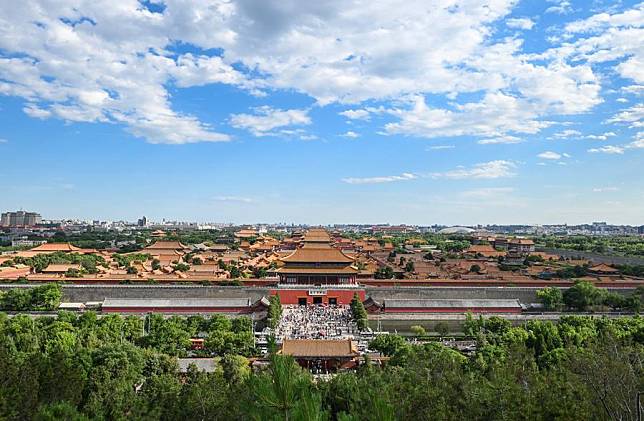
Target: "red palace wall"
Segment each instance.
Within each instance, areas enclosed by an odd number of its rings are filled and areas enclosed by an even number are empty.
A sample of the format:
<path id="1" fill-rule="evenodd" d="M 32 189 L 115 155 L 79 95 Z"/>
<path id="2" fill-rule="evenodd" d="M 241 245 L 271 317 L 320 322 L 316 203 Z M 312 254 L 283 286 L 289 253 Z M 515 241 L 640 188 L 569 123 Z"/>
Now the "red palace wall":
<path id="1" fill-rule="evenodd" d="M 387 313 L 460 313 L 464 314 L 468 312 L 475 313 L 514 313 L 518 314 L 522 312 L 520 308 L 457 308 L 450 307 L 442 308 L 406 308 L 385 308 L 384 312 Z"/>
<path id="2" fill-rule="evenodd" d="M 103 307 L 102 312 L 111 313 L 109 312 L 124 313 L 146 313 L 150 312 L 159 313 L 237 313 L 246 312 L 250 309 L 247 307 Z"/>
<path id="3" fill-rule="evenodd" d="M 329 304 L 329 298 L 336 298 L 339 305 L 349 305 L 355 293 L 357 293 L 361 301 L 364 301 L 366 296 L 364 289 L 328 289 L 317 287 L 311 287 L 313 288 L 291 289 L 275 289 L 271 290 L 270 294 L 279 296 L 281 304 L 286 305 L 297 305 L 300 298 L 307 298 L 307 304 L 314 304 L 313 297 L 320 297 L 323 304 Z M 326 295 L 309 295 L 309 291 L 314 291 L 322 290 L 326 291 Z"/>

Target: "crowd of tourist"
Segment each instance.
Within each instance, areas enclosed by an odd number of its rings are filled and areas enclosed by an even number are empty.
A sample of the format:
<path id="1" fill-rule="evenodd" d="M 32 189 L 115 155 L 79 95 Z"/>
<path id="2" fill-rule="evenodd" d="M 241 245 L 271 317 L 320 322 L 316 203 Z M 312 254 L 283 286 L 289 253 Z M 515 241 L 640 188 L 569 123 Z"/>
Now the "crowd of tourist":
<path id="1" fill-rule="evenodd" d="M 325 338 L 338 339 L 352 337 L 359 332 L 357 327 L 352 318 L 351 312 L 348 306 L 320 305 L 309 305 L 305 306 L 284 306 L 282 316 L 275 332 L 276 337 L 282 339 L 321 339 Z"/>

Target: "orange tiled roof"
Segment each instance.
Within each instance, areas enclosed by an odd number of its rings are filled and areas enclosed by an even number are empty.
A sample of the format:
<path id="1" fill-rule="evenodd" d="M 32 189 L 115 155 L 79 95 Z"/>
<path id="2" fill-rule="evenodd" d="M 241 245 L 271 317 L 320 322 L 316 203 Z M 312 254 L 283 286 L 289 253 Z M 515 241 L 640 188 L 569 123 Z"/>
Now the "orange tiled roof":
<path id="1" fill-rule="evenodd" d="M 300 274 L 307 273 L 305 274 L 332 275 L 339 275 L 346 274 L 348 275 L 355 274 L 361 271 L 351 266 L 348 266 L 343 268 L 308 268 L 310 267 L 303 268 L 299 268 L 283 267 L 276 270 L 277 273 L 286 274 Z"/>
<path id="2" fill-rule="evenodd" d="M 508 242 L 511 244 L 532 245 L 534 245 L 534 241 L 530 239 L 526 239 L 516 238 L 514 239 L 512 239 Z"/>
<path id="3" fill-rule="evenodd" d="M 589 271 L 597 272 L 616 273 L 620 271 L 606 264 L 603 263 L 589 268 Z"/>
<path id="4" fill-rule="evenodd" d="M 477 245 L 472 245 L 465 251 L 473 253 L 491 252 L 495 252 L 496 250 L 491 245 L 487 244 L 481 244 Z"/>
<path id="5" fill-rule="evenodd" d="M 293 263 L 344 263 L 349 264 L 354 262 L 354 259 L 346 255 L 341 251 L 330 246 L 320 247 L 306 247 L 306 246 L 295 250 L 292 254 L 280 259 L 284 262 Z"/>
<path id="6" fill-rule="evenodd" d="M 80 270 L 82 265 L 78 264 L 51 264 L 46 267 L 46 268 L 42 270 L 42 273 L 61 273 L 65 272 L 70 269 Z"/>
<path id="7" fill-rule="evenodd" d="M 305 234 L 304 238 L 304 242 L 330 242 L 331 238 L 327 231 L 323 229 L 319 229 L 315 228 L 316 229 L 311 229 Z"/>
<path id="8" fill-rule="evenodd" d="M 183 250 L 188 248 L 178 241 L 156 241 L 156 242 L 144 248 L 144 251 L 171 250 Z"/>
<path id="9" fill-rule="evenodd" d="M 29 250 L 29 251 L 46 252 L 53 252 L 60 251 L 65 252 L 80 251 L 80 248 L 76 247 L 69 243 L 45 243 L 40 245 Z"/>
<path id="10" fill-rule="evenodd" d="M 283 343 L 280 353 L 284 355 L 290 355 L 296 357 L 353 357 L 359 355 L 357 348 L 357 344 L 353 341 L 349 339 L 345 340 L 314 340 L 310 339 L 292 340 L 286 339 Z"/>
<path id="11" fill-rule="evenodd" d="M 234 236 L 238 238 L 246 238 L 255 237 L 258 235 L 257 231 L 250 229 L 243 229 L 234 233 Z"/>

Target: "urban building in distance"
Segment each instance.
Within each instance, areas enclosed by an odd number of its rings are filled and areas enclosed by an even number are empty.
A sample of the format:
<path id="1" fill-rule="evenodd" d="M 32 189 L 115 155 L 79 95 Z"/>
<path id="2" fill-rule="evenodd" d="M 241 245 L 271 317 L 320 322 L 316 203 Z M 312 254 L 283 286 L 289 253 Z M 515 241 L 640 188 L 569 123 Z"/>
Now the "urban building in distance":
<path id="1" fill-rule="evenodd" d="M 28 212 L 20 210 L 20 211 L 2 213 L 0 221 L 0 226 L 7 227 L 17 227 L 34 226 L 42 223 L 42 218 L 40 214 L 35 212 Z"/>

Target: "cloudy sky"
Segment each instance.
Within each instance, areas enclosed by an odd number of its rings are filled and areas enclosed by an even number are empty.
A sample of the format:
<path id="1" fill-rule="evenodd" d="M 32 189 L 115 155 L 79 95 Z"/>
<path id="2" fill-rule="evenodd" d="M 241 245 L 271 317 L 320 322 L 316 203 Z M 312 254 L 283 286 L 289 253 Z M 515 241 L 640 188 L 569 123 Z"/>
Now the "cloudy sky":
<path id="1" fill-rule="evenodd" d="M 47 218 L 133 219 L 140 217 L 229 222 L 247 222 L 472 224 L 477 223 L 574 223 L 604 220 L 613 223 L 644 224 L 644 3 L 623 1 L 395 0 L 331 0 L 316 3 L 296 0 L 24 0 L 0 2 L 0 210 L 25 209 L 39 211 Z"/>

